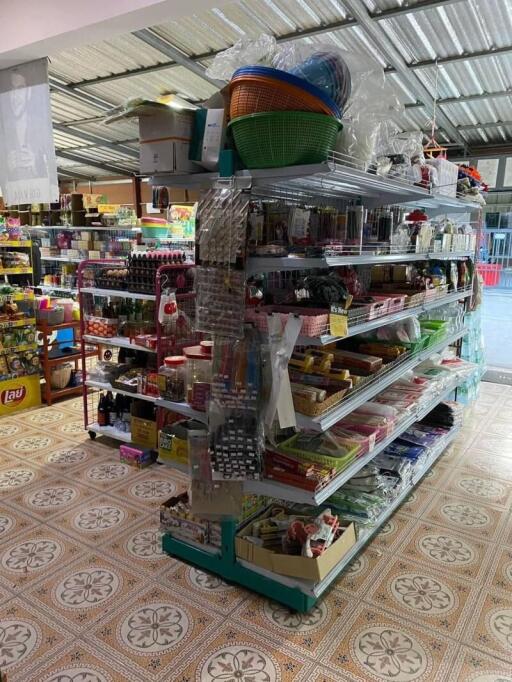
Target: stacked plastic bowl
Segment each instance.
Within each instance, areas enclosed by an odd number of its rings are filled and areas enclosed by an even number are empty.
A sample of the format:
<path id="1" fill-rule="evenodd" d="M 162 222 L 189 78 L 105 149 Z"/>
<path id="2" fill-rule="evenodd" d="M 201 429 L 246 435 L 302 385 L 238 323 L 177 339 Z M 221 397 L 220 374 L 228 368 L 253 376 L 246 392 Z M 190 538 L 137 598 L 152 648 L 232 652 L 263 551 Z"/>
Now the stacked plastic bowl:
<path id="1" fill-rule="evenodd" d="M 326 160 L 329 151 L 334 148 L 336 138 L 341 129 L 341 108 L 329 94 L 304 78 L 289 72 L 262 66 L 249 66 L 238 69 L 234 74 L 230 84 L 230 126 L 238 153 L 247 168 L 266 168 L 318 163 Z M 306 70 L 311 58 L 299 66 Z M 314 71 L 315 63 L 310 68 L 310 72 Z M 325 82 L 325 71 L 321 75 Z"/>

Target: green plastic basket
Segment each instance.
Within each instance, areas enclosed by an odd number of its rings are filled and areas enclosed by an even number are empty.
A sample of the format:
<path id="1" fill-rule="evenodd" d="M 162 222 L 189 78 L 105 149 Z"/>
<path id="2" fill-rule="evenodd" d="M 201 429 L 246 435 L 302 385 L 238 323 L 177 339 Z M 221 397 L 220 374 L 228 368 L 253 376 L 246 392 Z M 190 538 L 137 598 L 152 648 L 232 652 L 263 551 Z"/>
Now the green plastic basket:
<path id="1" fill-rule="evenodd" d="M 342 128 L 341 121 L 331 116 L 316 113 L 296 111 L 282 111 L 247 115 L 233 119 L 229 125 L 232 131 L 237 150 L 246 168 L 265 168 L 282 167 L 294 165 L 318 163 L 326 160 L 329 152 L 334 148 L 337 136 Z"/>

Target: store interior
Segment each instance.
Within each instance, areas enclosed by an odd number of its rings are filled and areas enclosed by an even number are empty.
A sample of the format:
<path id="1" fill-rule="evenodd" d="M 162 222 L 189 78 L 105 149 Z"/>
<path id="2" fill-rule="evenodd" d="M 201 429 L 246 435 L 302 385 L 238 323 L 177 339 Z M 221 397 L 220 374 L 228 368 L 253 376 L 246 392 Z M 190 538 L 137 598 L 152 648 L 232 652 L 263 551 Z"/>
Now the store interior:
<path id="1" fill-rule="evenodd" d="M 435 682 L 511 682 L 512 651 L 512 363 L 509 352 L 512 279 L 512 47 L 512 9 L 505 0 L 379 0 L 231 2 L 218 7 L 208 1 L 111 3 L 69 10 L 60 25 L 61 3 L 28 3 L 39 24 L 8 37 L 0 51 L 0 347 L 0 682 Z M 20 26 L 20 8 L 6 8 L 4 21 Z"/>

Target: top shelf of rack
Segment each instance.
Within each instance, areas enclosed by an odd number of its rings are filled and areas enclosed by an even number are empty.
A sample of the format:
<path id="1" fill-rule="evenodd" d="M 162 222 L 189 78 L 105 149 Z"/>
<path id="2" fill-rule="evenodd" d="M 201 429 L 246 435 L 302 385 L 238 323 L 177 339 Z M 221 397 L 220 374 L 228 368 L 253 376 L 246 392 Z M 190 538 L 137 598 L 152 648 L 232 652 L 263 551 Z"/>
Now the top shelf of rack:
<path id="1" fill-rule="evenodd" d="M 241 188 L 251 189 L 254 195 L 267 198 L 284 199 L 330 205 L 337 201 L 361 198 L 364 205 L 369 208 L 377 206 L 403 203 L 435 209 L 444 208 L 448 211 L 474 210 L 479 204 L 441 195 L 433 195 L 426 189 L 419 187 L 404 179 L 385 177 L 370 173 L 363 169 L 360 161 L 331 151 L 327 162 L 278 168 L 243 170 L 235 173 L 236 184 Z M 150 184 L 177 187 L 210 187 L 213 182 L 222 180 L 231 184 L 232 178 L 221 178 L 218 173 L 197 173 L 184 175 L 163 174 L 150 177 Z"/>

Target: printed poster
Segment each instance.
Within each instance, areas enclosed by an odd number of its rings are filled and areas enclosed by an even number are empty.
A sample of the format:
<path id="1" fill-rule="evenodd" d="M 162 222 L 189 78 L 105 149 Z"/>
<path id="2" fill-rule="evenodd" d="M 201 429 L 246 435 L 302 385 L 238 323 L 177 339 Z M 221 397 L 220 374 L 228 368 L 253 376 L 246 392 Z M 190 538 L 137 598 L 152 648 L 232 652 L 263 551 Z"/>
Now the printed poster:
<path id="1" fill-rule="evenodd" d="M 40 59 L 35 61 L 0 70 L 0 162 L 0 186 L 6 205 L 59 202 L 59 197 L 56 161 L 51 116 L 47 66 L 47 59 Z"/>

